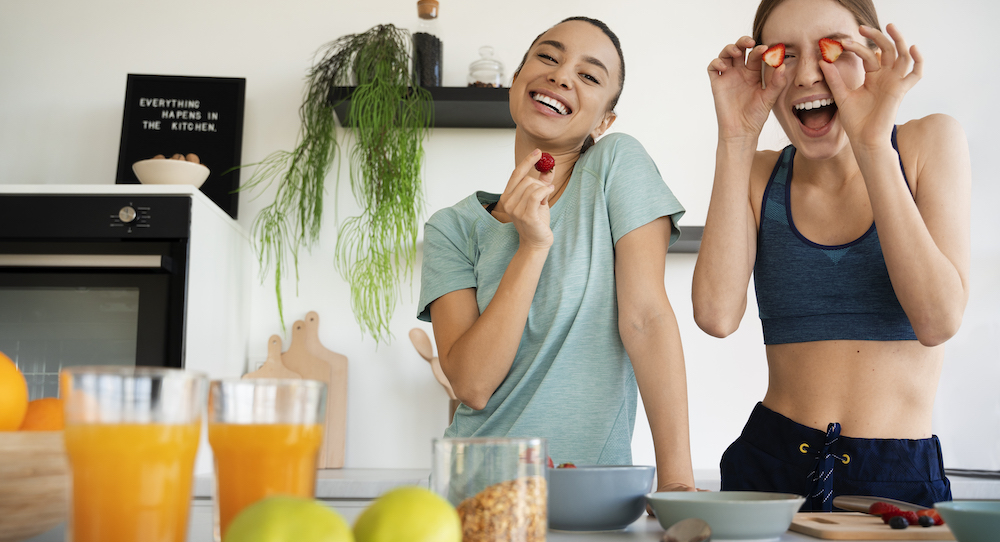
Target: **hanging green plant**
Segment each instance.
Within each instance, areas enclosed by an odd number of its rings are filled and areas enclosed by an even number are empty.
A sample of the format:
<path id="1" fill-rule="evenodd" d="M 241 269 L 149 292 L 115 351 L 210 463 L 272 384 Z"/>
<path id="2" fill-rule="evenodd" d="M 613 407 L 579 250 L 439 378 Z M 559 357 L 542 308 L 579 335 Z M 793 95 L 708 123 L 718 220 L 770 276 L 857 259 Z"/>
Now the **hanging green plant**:
<path id="1" fill-rule="evenodd" d="M 422 199 L 421 171 L 423 159 L 423 144 L 432 122 L 431 96 L 424 88 L 412 86 L 410 66 L 410 33 L 391 25 L 379 25 L 365 32 L 344 36 L 324 46 L 308 77 L 304 100 L 299 112 L 302 125 L 296 149 L 290 152 L 277 150 L 259 163 L 243 190 L 280 180 L 274 202 L 261 210 L 254 223 L 252 231 L 263 277 L 274 268 L 279 317 L 284 321 L 280 281 L 290 256 L 298 283 L 298 249 L 311 247 L 318 239 L 322 218 L 325 179 L 339 158 L 334 105 L 328 98 L 333 87 L 355 85 L 349 110 L 354 145 L 350 153 L 350 177 L 352 193 L 361 209 L 361 215 L 348 218 L 340 225 L 337 238 L 335 268 L 350 283 L 352 309 L 363 332 L 381 342 L 390 339 L 389 321 L 398 301 L 400 278 L 412 276 Z"/>

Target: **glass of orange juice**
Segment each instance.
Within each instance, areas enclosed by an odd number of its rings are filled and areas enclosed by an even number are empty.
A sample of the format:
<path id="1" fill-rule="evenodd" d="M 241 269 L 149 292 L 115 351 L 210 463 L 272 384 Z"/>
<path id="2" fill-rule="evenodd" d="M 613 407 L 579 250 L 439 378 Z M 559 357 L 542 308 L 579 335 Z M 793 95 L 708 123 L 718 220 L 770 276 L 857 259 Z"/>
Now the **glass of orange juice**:
<path id="1" fill-rule="evenodd" d="M 246 506 L 271 495 L 288 495 L 314 498 L 318 454 L 322 443 L 326 393 L 326 385 L 318 381 L 298 379 L 232 379 L 211 381 L 209 388 L 208 436 L 214 457 L 216 480 L 215 509 L 215 540 L 221 540 L 234 517 Z"/>
<path id="2" fill-rule="evenodd" d="M 185 542 L 191 501 L 193 468 L 199 441 L 206 386 L 206 376 L 177 369 L 111 366 L 81 366 L 62 369 L 60 376 L 60 387 L 65 409 L 65 441 L 72 478 L 72 502 L 66 538 L 74 542 L 120 542 L 143 540 L 166 542 Z"/>

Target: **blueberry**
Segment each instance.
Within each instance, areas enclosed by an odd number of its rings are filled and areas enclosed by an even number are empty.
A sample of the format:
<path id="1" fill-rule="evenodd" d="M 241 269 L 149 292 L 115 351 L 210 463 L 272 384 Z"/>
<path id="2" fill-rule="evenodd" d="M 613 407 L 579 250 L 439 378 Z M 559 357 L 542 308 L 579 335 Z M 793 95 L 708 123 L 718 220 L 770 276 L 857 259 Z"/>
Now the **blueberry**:
<path id="1" fill-rule="evenodd" d="M 893 529 L 906 529 L 909 525 L 905 517 L 899 516 L 893 516 L 889 521 L 889 526 Z"/>
<path id="2" fill-rule="evenodd" d="M 935 522 L 933 518 L 925 515 L 926 516 L 920 516 L 918 522 L 920 526 L 925 527 L 930 527 L 935 525 Z"/>

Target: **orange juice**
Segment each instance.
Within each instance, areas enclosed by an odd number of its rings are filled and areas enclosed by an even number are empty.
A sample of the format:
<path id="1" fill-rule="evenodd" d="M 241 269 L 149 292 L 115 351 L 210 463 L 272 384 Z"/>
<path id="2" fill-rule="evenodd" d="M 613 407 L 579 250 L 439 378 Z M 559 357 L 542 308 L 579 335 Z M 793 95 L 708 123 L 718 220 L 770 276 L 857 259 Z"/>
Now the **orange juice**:
<path id="1" fill-rule="evenodd" d="M 244 424 L 210 423 L 209 438 L 215 461 L 217 491 L 216 498 L 222 537 L 235 516 L 245 507 L 267 496 L 279 494 L 313 498 L 315 490 L 317 456 L 322 440 L 322 426 L 318 424 Z"/>
<path id="2" fill-rule="evenodd" d="M 153 542 L 184 542 L 187 535 L 187 523 L 191 500 L 192 473 L 200 434 L 200 423 L 188 424 L 98 424 L 66 425 L 65 442 L 72 474 L 72 506 L 69 525 L 70 539 L 74 542 L 131 542 L 139 540 Z"/>

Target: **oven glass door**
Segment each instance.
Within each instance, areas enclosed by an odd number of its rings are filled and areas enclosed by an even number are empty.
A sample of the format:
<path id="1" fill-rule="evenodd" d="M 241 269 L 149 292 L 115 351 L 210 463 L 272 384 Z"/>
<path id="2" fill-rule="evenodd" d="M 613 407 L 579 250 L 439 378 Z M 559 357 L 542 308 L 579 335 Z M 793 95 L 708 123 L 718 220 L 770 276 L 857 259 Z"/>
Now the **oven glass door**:
<path id="1" fill-rule="evenodd" d="M 147 270 L 67 269 L 56 272 L 29 271 L 11 272 L 0 273 L 0 350 L 13 360 L 24 374 L 28 383 L 30 399 L 58 396 L 58 372 L 62 367 L 83 365 L 166 366 L 181 367 L 182 335 L 176 312 L 180 311 L 172 301 L 172 277 L 170 273 Z"/>

